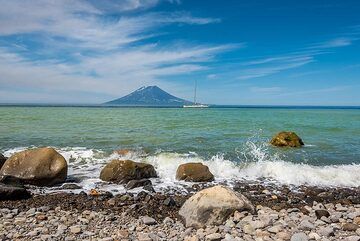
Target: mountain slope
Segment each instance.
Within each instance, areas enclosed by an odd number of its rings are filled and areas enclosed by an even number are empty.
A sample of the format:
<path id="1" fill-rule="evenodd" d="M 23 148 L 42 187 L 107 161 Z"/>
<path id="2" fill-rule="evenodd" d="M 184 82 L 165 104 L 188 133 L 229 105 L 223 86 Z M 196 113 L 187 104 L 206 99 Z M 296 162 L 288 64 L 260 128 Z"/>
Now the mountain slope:
<path id="1" fill-rule="evenodd" d="M 146 87 L 142 87 L 135 91 L 123 97 L 104 103 L 106 105 L 113 105 L 134 106 L 182 106 L 188 104 L 192 104 L 192 102 L 176 97 L 168 93 L 156 86 L 148 86 Z"/>

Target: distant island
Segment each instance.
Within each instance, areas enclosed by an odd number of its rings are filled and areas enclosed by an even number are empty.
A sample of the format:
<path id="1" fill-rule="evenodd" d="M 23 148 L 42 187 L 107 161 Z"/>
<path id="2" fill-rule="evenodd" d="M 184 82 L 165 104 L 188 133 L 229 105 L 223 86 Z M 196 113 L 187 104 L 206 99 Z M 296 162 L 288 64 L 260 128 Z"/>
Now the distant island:
<path id="1" fill-rule="evenodd" d="M 144 86 L 125 96 L 105 103 L 102 105 L 123 106 L 170 106 L 179 107 L 185 105 L 190 105 L 194 103 L 174 96 L 168 93 L 157 86 Z"/>

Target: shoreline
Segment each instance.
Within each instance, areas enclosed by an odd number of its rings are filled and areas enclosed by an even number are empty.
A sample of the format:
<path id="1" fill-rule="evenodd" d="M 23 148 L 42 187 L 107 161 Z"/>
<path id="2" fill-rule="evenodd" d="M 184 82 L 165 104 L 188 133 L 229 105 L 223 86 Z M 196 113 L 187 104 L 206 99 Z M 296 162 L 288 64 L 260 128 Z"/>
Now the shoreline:
<path id="1" fill-rule="evenodd" d="M 137 240 L 141 241 L 164 240 L 185 240 L 189 241 L 210 240 L 288 240 L 297 233 L 303 233 L 309 236 L 312 231 L 327 239 L 316 239 L 320 240 L 337 240 L 341 237 L 360 235 L 360 229 L 355 225 L 352 231 L 344 230 L 342 222 L 354 222 L 354 218 L 360 217 L 360 188 L 325 188 L 305 186 L 294 188 L 287 186 L 276 186 L 239 182 L 233 186 L 233 190 L 240 192 L 250 200 L 257 209 L 256 214 L 252 215 L 246 212 L 235 213 L 222 225 L 198 229 L 185 227 L 178 213 L 181 206 L 192 194 L 181 195 L 141 192 L 136 195 L 130 193 L 114 195 L 106 193 L 91 195 L 85 193 L 77 194 L 66 193 L 38 194 L 29 199 L 13 201 L 0 201 L 0 240 L 76 240 L 80 239 L 97 240 Z M 317 206 L 324 207 L 330 212 L 330 216 L 317 219 L 314 211 Z M 345 219 L 331 220 L 332 215 L 339 215 L 337 208 L 354 216 L 352 220 Z M 199 184 L 193 185 L 189 191 L 193 193 L 210 186 Z M 263 225 L 258 222 L 264 222 L 264 211 L 268 217 L 275 216 L 279 218 Z M 322 228 L 336 224 L 340 227 L 327 234 Z M 305 220 L 312 220 L 308 227 L 300 229 L 299 224 Z M 284 225 L 280 228 L 281 223 L 292 219 L 293 225 Z M 247 226 L 243 223 L 249 221 L 251 225 Z M 144 218 L 150 223 L 145 223 Z M 248 220 L 251 215 L 251 221 Z M 310 230 L 312 226 L 314 230 Z"/>
<path id="2" fill-rule="evenodd" d="M 87 193 L 83 191 L 79 193 L 73 193 L 70 189 L 66 192 L 62 190 L 46 193 L 33 192 L 33 197 L 28 199 L 20 200 L 12 200 L 0 201 L 0 208 L 5 208 L 9 207 L 21 209 L 23 205 L 30 207 L 37 207 L 47 205 L 75 208 L 83 209 L 90 206 L 86 205 L 87 202 L 105 202 L 111 199 L 117 199 L 122 200 L 127 196 L 126 202 L 122 202 L 122 206 L 126 206 L 135 204 L 140 201 L 142 197 L 150 196 L 156 198 L 153 200 L 164 200 L 168 198 L 173 198 L 178 204 L 174 206 L 180 207 L 184 201 L 197 192 L 209 187 L 220 185 L 228 186 L 237 192 L 239 192 L 249 199 L 255 206 L 260 205 L 268 207 L 278 211 L 284 208 L 300 208 L 311 205 L 315 202 L 326 204 L 328 203 L 348 205 L 360 205 L 360 187 L 320 187 L 303 185 L 299 186 L 282 185 L 269 183 L 237 181 L 230 186 L 225 183 L 195 183 L 191 186 L 186 186 L 187 192 L 168 192 L 164 191 L 160 192 L 150 192 L 140 188 L 138 192 L 128 188 L 126 192 L 119 194 L 112 194 L 111 192 L 95 190 L 96 194 Z M 64 203 L 62 198 L 69 199 L 68 204 Z M 32 191 L 30 186 L 27 190 Z M 102 206 L 107 208 L 107 205 Z M 158 202 L 157 205 L 162 204 Z"/>

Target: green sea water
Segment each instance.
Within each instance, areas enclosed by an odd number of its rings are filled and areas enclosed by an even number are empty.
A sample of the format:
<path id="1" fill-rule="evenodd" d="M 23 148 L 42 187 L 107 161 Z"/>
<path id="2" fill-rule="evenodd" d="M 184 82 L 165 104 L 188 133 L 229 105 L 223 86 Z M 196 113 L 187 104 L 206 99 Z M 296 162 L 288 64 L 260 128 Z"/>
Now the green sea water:
<path id="1" fill-rule="evenodd" d="M 217 108 L 195 109 L 173 108 L 109 108 L 77 107 L 0 107 L 0 151 L 8 155 L 22 149 L 41 146 L 53 146 L 66 156 L 74 173 L 80 173 L 81 165 L 85 165 L 84 170 L 90 167 L 86 163 L 101 163 L 109 158 L 113 150 L 124 149 L 141 150 L 149 154 L 145 161 L 154 163 L 161 173 L 166 168 L 167 162 L 173 162 L 174 166 L 181 162 L 191 161 L 195 157 L 200 161 L 209 163 L 215 173 L 230 163 L 229 168 L 238 168 L 239 177 L 259 177 L 263 176 L 286 182 L 291 177 L 278 177 L 276 166 L 284 172 L 295 171 L 301 167 L 305 173 L 308 167 L 309 175 L 321 175 L 315 178 L 314 182 L 321 180 L 323 173 L 313 173 L 314 170 L 321 171 L 320 167 L 333 168 L 331 175 L 349 175 L 350 180 L 342 184 L 356 186 L 360 184 L 359 176 L 360 164 L 360 109 L 354 109 L 246 108 Z M 278 131 L 295 131 L 305 141 L 305 147 L 296 149 L 282 148 L 275 148 L 268 145 L 268 142 Z M 328 176 L 324 184 L 334 184 L 341 176 Z M 236 174 L 223 171 L 217 176 L 225 178 Z M 302 182 L 296 179 L 288 182 Z M 169 160 L 164 162 L 164 154 Z M 81 175 L 86 176 L 85 170 Z M 304 176 L 305 182 L 308 176 Z M 331 178 L 336 178 L 331 182 Z"/>

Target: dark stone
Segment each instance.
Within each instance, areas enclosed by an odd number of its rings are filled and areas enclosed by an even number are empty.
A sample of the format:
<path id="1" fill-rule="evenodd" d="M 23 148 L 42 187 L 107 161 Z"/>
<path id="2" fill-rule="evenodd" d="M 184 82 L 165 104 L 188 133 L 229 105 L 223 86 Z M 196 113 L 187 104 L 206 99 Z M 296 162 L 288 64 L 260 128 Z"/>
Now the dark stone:
<path id="1" fill-rule="evenodd" d="M 0 170 L 1 168 L 5 162 L 7 160 L 5 156 L 3 156 L 0 152 Z"/>
<path id="2" fill-rule="evenodd" d="M 327 210 L 321 209 L 319 210 L 315 210 L 315 213 L 318 219 L 322 219 L 320 218 L 324 216 L 326 217 L 329 217 L 330 215 L 330 214 Z"/>
<path id="3" fill-rule="evenodd" d="M 25 187 L 18 186 L 14 186 L 10 185 L 0 184 L 0 200 L 16 200 L 27 199 L 31 197 L 31 193 L 24 188 Z"/>
<path id="4" fill-rule="evenodd" d="M 149 192 L 155 193 L 155 191 L 152 185 L 147 185 L 143 187 L 143 189 Z"/>
<path id="5" fill-rule="evenodd" d="M 139 187 L 147 186 L 148 185 L 152 185 L 152 182 L 148 179 L 142 179 L 138 180 L 132 180 L 127 183 L 126 188 L 129 189 L 133 189 Z"/>
<path id="6" fill-rule="evenodd" d="M 86 196 L 87 196 L 87 193 L 85 191 L 81 191 L 79 194 L 79 195 Z"/>
<path id="7" fill-rule="evenodd" d="M 24 183 L 21 179 L 11 176 L 0 176 L 0 183 L 7 185 L 14 186 L 23 186 L 24 184 Z"/>
<path id="8" fill-rule="evenodd" d="M 171 197 L 167 197 L 169 198 L 166 198 L 163 202 L 164 205 L 169 206 L 176 206 L 176 201 Z"/>
<path id="9" fill-rule="evenodd" d="M 82 187 L 76 184 L 72 183 L 65 183 L 67 184 L 63 184 L 61 187 L 61 188 L 70 190 L 81 189 Z"/>

